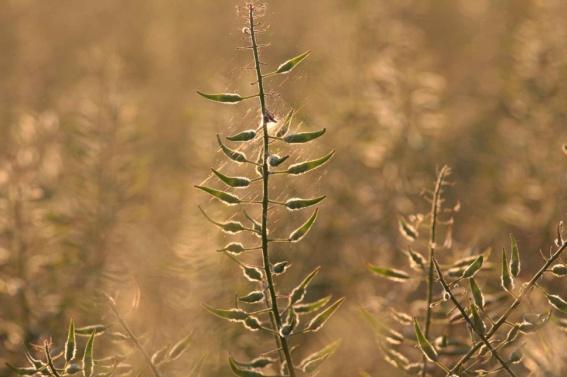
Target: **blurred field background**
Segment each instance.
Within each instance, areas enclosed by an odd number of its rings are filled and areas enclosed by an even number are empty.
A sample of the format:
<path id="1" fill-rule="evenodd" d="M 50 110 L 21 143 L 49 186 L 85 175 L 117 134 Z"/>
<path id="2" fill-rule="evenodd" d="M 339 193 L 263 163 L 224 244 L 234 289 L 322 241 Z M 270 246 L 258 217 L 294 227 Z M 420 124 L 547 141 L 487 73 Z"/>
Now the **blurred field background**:
<path id="1" fill-rule="evenodd" d="M 219 218 L 229 215 L 194 189 L 221 160 L 214 135 L 254 127 L 258 118 L 252 102 L 236 107 L 215 106 L 199 98 L 194 91 L 248 91 L 253 78 L 249 53 L 234 49 L 247 44 L 236 7 L 241 1 L 179 0 L 67 1 L 0 0 L 0 376 L 9 375 L 3 362 L 22 363 L 24 345 L 50 335 L 63 341 L 69 317 L 81 325 L 113 321 L 108 309 L 96 299 L 101 291 L 115 296 L 124 315 L 149 347 L 174 342 L 181 335 L 195 330 L 193 346 L 170 374 L 179 377 L 196 360 L 206 355 L 202 377 L 228 377 L 227 354 L 252 355 L 258 339 L 204 312 L 201 302 L 226 308 L 246 286 L 234 264 L 214 251 L 227 240 L 198 213 L 197 204 Z M 348 299 L 320 336 L 309 338 L 303 347 L 316 349 L 336 338 L 343 338 L 343 346 L 324 368 L 322 376 L 353 376 L 362 369 L 374 376 L 396 376 L 398 372 L 384 362 L 368 325 L 360 318 L 359 309 L 384 303 L 403 309 L 399 286 L 375 278 L 365 269 L 368 261 L 386 264 L 404 259 L 399 250 L 405 244 L 397 230 L 398 216 L 428 210 L 419 193 L 432 186 L 437 168 L 446 163 L 453 169 L 451 199 L 462 203 L 451 234 L 454 250 L 500 248 L 508 243 L 508 233 L 515 233 L 524 256 L 524 269 L 534 271 L 542 262 L 537 250 L 551 246 L 556 223 L 567 214 L 567 160 L 561 149 L 567 138 L 567 2 L 560 0 L 407 0 L 305 1 L 271 1 L 264 22 L 271 26 L 261 39 L 273 45 L 263 51 L 264 62 L 275 65 L 300 52 L 312 49 L 312 56 L 293 76 L 270 81 L 272 110 L 281 118 L 291 106 L 299 109 L 298 118 L 313 129 L 326 127 L 328 132 L 309 157 L 335 148 L 338 154 L 326 168 L 273 190 L 309 196 L 322 192 L 328 195 L 316 226 L 302 245 L 275 251 L 277 256 L 287 252 L 295 268 L 284 279 L 289 288 L 317 264 L 323 268 L 315 286 L 318 292 Z M 566 352 L 547 355 L 538 375 L 559 376 L 567 374 Z M 278 216 L 275 230 L 292 229 L 295 220 Z M 110 342 L 96 351 L 110 355 L 117 346 Z M 565 286 L 554 289 L 565 294 Z"/>

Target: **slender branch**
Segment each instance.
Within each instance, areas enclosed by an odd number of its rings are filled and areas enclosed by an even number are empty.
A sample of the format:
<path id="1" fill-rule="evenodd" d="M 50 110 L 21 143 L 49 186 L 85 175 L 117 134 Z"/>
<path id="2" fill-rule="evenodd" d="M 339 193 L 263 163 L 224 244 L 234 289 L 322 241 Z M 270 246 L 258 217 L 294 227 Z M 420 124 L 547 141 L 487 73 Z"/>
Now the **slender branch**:
<path id="1" fill-rule="evenodd" d="M 427 340 L 429 338 L 429 334 L 431 322 L 431 314 L 432 310 L 431 305 L 433 297 L 433 287 L 434 265 L 433 263 L 435 254 L 435 250 L 437 219 L 439 207 L 439 202 L 443 181 L 445 177 L 449 172 L 448 166 L 444 165 L 438 175 L 435 186 L 433 198 L 431 206 L 430 215 L 431 220 L 429 244 L 429 252 L 428 261 L 429 267 L 427 281 L 427 302 L 426 315 L 424 327 L 424 334 Z M 427 373 L 427 359 L 424 355 L 423 360 L 422 376 L 425 377 Z"/>
<path id="2" fill-rule="evenodd" d="M 263 151 L 262 174 L 263 189 L 262 208 L 262 230 L 261 232 L 263 261 L 267 284 L 269 290 L 273 321 L 275 325 L 274 331 L 278 332 L 282 325 L 282 321 L 279 310 L 277 301 L 277 297 L 272 275 L 269 252 L 268 229 L 269 185 L 268 156 L 269 158 L 269 138 L 267 124 L 269 119 L 266 104 L 265 93 L 263 83 L 263 78 L 257 44 L 254 17 L 254 5 L 249 3 L 249 22 L 250 36 L 257 78 L 257 81 L 261 111 L 263 135 Z M 290 377 L 296 376 L 290 350 L 287 341 L 287 337 L 278 336 L 277 347 L 281 346 L 285 359 Z"/>
<path id="3" fill-rule="evenodd" d="M 486 339 L 490 339 L 504 323 L 506 323 L 509 316 L 519 305 L 521 301 L 525 296 L 537 282 L 544 273 L 561 255 L 567 246 L 567 239 L 557 249 L 527 284 L 520 294 L 496 322 L 486 335 Z M 468 353 L 463 356 L 451 369 L 449 375 L 460 369 L 463 364 L 467 362 L 480 347 L 482 343 L 478 343 L 472 347 Z"/>
<path id="4" fill-rule="evenodd" d="M 156 377 L 162 377 L 162 376 L 157 368 L 151 360 L 151 359 L 139 342 L 137 338 L 129 327 L 124 320 L 123 320 L 115 306 L 114 300 L 111 297 L 107 296 L 109 301 L 109 305 L 112 311 L 122 327 L 142 355 L 145 361 L 152 371 L 153 375 Z"/>
<path id="5" fill-rule="evenodd" d="M 516 374 L 512 371 L 504 360 L 500 356 L 492 346 L 488 340 L 480 330 L 478 330 L 469 317 L 462 306 L 456 298 L 450 288 L 446 282 L 444 278 L 441 270 L 436 260 L 432 259 L 440 281 L 443 287 L 448 294 L 450 298 L 461 314 L 463 318 L 469 325 L 486 346 L 492 353 L 493 355 L 507 372 L 510 376 L 516 377 Z"/>

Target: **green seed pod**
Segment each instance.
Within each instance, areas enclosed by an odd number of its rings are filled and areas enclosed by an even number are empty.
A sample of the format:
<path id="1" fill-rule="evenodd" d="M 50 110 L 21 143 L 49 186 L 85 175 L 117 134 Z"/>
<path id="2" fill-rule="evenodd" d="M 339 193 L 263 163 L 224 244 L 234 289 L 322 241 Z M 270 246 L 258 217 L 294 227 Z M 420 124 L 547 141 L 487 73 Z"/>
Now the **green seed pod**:
<path id="1" fill-rule="evenodd" d="M 100 335 L 106 330 L 106 326 L 104 325 L 89 325 L 91 326 L 86 326 L 78 328 L 75 328 L 75 334 L 77 335 L 86 336 L 90 336 L 94 332 L 95 335 Z"/>
<path id="2" fill-rule="evenodd" d="M 407 281 L 410 277 L 410 275 L 403 271 L 395 269 L 379 267 L 368 263 L 369 270 L 377 275 L 388 279 L 394 281 L 402 282 Z"/>
<path id="3" fill-rule="evenodd" d="M 38 371 L 34 368 L 24 368 L 16 367 L 8 363 L 6 363 L 6 366 L 18 375 L 35 375 L 37 372 Z"/>
<path id="4" fill-rule="evenodd" d="M 289 241 L 294 242 L 298 242 L 305 237 L 305 236 L 309 231 L 317 218 L 318 210 L 317 208 L 314 212 L 308 219 L 305 223 L 295 230 L 289 235 Z"/>
<path id="5" fill-rule="evenodd" d="M 290 174 L 295 175 L 299 175 L 313 170 L 323 165 L 333 157 L 336 151 L 331 151 L 330 153 L 322 157 L 317 159 L 296 164 L 290 166 L 287 171 Z"/>
<path id="6" fill-rule="evenodd" d="M 400 218 L 399 221 L 399 228 L 400 232 L 408 241 L 413 242 L 417 239 L 419 235 L 417 229 L 412 225 L 406 221 L 402 218 Z"/>
<path id="7" fill-rule="evenodd" d="M 523 355 L 520 350 L 517 350 L 513 352 L 512 353 L 510 356 L 510 363 L 515 364 L 516 364 L 520 363 L 523 359 Z"/>
<path id="8" fill-rule="evenodd" d="M 288 200 L 285 202 L 285 206 L 290 210 L 297 210 L 301 209 L 317 204 L 322 201 L 327 197 L 325 196 L 321 196 L 321 197 L 310 199 L 293 198 Z"/>
<path id="9" fill-rule="evenodd" d="M 414 328 L 418 344 L 422 352 L 426 357 L 430 361 L 434 362 L 438 360 L 438 354 L 437 352 L 424 335 L 420 328 L 420 327 L 416 319 L 414 319 Z"/>
<path id="10" fill-rule="evenodd" d="M 75 358 L 77 348 L 75 330 L 75 326 L 73 320 L 71 320 L 69 326 L 67 339 L 65 345 L 65 349 L 64 353 L 65 357 L 65 361 L 68 363 L 69 362 Z"/>
<path id="11" fill-rule="evenodd" d="M 289 306 L 293 306 L 297 303 L 300 303 L 303 299 L 305 295 L 307 287 L 320 270 L 320 267 L 316 267 L 312 272 L 308 274 L 300 284 L 295 288 L 294 288 L 290 294 L 290 299 Z"/>
<path id="12" fill-rule="evenodd" d="M 245 296 L 239 297 L 239 301 L 246 303 L 252 304 L 253 303 L 258 303 L 263 301 L 265 297 L 264 293 L 261 291 L 253 291 Z"/>
<path id="13" fill-rule="evenodd" d="M 227 93 L 209 94 L 198 91 L 197 92 L 198 94 L 207 99 L 212 101 L 217 102 L 228 104 L 235 104 L 241 102 L 244 98 L 239 95 L 240 94 L 232 93 Z"/>
<path id="14" fill-rule="evenodd" d="M 289 158 L 289 155 L 288 155 L 281 157 L 280 156 L 276 154 L 273 154 L 269 156 L 268 160 L 268 164 L 273 167 L 276 167 L 280 165 L 284 162 Z"/>
<path id="15" fill-rule="evenodd" d="M 538 324 L 524 320 L 516 325 L 522 333 L 528 334 L 531 333 L 535 332 L 540 326 Z"/>
<path id="16" fill-rule="evenodd" d="M 481 269 L 483 262 L 484 257 L 482 255 L 478 257 L 463 271 L 462 278 L 470 278 L 472 277 Z"/>
<path id="17" fill-rule="evenodd" d="M 514 287 L 514 282 L 509 270 L 509 266 L 507 262 L 506 252 L 504 248 L 502 251 L 501 278 L 501 285 L 504 289 L 508 291 L 512 291 Z"/>
<path id="18" fill-rule="evenodd" d="M 289 336 L 293 331 L 297 325 L 299 321 L 298 322 L 298 317 L 292 306 L 289 312 L 288 317 L 286 321 L 282 326 L 279 331 L 279 333 L 280 337 L 285 338 Z"/>
<path id="19" fill-rule="evenodd" d="M 234 221 L 225 222 L 225 223 L 218 222 L 214 220 L 199 206 L 199 209 L 203 215 L 207 220 L 220 228 L 225 232 L 231 234 L 233 234 L 246 230 L 242 223 Z"/>
<path id="20" fill-rule="evenodd" d="M 255 130 L 251 129 L 250 130 L 246 130 L 234 135 L 226 137 L 226 139 L 231 140 L 229 141 L 240 142 L 249 141 L 255 138 L 257 134 Z"/>
<path id="21" fill-rule="evenodd" d="M 241 253 L 246 250 L 242 244 L 237 242 L 232 242 L 225 246 L 225 248 L 216 250 L 220 252 L 225 251 L 231 254 L 236 255 L 240 254 Z"/>
<path id="22" fill-rule="evenodd" d="M 275 275 L 279 275 L 284 273 L 291 265 L 288 261 L 282 261 L 275 263 L 272 267 L 272 271 L 274 274 Z"/>
<path id="23" fill-rule="evenodd" d="M 245 277 L 250 281 L 255 282 L 262 281 L 263 275 L 262 271 L 258 268 L 250 266 L 243 266 L 242 269 Z"/>
<path id="24" fill-rule="evenodd" d="M 344 298 L 341 298 L 334 303 L 329 306 L 324 310 L 312 319 L 304 331 L 311 332 L 315 332 L 319 331 L 336 311 L 340 307 L 344 300 Z"/>
<path id="25" fill-rule="evenodd" d="M 193 333 L 190 333 L 181 339 L 169 350 L 168 355 L 167 355 L 169 360 L 174 360 L 180 357 L 187 349 L 191 343 L 193 338 Z"/>
<path id="26" fill-rule="evenodd" d="M 483 294 L 479 287 L 474 279 L 475 278 L 469 278 L 469 283 L 474 302 L 476 306 L 482 309 L 485 305 L 485 299 Z"/>
<path id="27" fill-rule="evenodd" d="M 94 367 L 93 354 L 95 331 L 93 331 L 87 342 L 84 353 L 82 361 L 82 369 L 84 377 L 90 377 L 93 373 Z"/>
<path id="28" fill-rule="evenodd" d="M 325 134 L 326 130 L 325 128 L 323 129 L 318 131 L 310 132 L 306 132 L 286 135 L 283 139 L 286 143 L 292 144 L 299 143 L 304 143 L 309 142 Z"/>
<path id="29" fill-rule="evenodd" d="M 552 273 L 556 276 L 559 277 L 563 277 L 567 275 L 567 265 L 563 264 L 555 264 L 551 269 Z"/>
<path id="30" fill-rule="evenodd" d="M 307 303 L 303 303 L 296 305 L 293 307 L 296 313 L 301 314 L 307 314 L 315 312 L 319 310 L 328 304 L 332 297 L 331 295 L 330 295 L 316 301 Z"/>
<path id="31" fill-rule="evenodd" d="M 508 331 L 506 338 L 505 343 L 510 343 L 516 340 L 519 334 L 520 334 L 520 329 L 518 325 L 514 326 Z"/>
<path id="32" fill-rule="evenodd" d="M 283 63 L 277 68 L 276 73 L 281 74 L 285 74 L 290 72 L 298 65 L 309 56 L 311 52 L 307 51 L 299 55 L 288 60 Z"/>
<path id="33" fill-rule="evenodd" d="M 261 323 L 258 319 L 258 318 L 252 316 L 248 316 L 243 323 L 246 328 L 251 331 L 257 331 L 261 329 L 262 327 Z"/>
<path id="34" fill-rule="evenodd" d="M 424 256 L 421 253 L 414 251 L 410 246 L 407 251 L 403 251 L 408 257 L 409 262 L 411 268 L 417 271 L 424 271 L 427 262 Z"/>
<path id="35" fill-rule="evenodd" d="M 251 181 L 249 178 L 245 177 L 230 177 L 225 175 L 214 169 L 211 169 L 216 176 L 227 185 L 234 188 L 241 188 L 246 187 L 250 185 Z"/>
<path id="36" fill-rule="evenodd" d="M 222 191 L 207 187 L 203 186 L 197 186 L 199 185 L 195 186 L 195 187 L 203 191 L 208 193 L 217 199 L 226 204 L 231 205 L 235 205 L 241 203 L 241 200 L 236 196 L 227 192 Z"/>
<path id="37" fill-rule="evenodd" d="M 519 276 L 521 264 L 520 263 L 520 258 L 518 245 L 516 240 L 512 234 L 510 234 L 511 244 L 511 251 L 510 270 L 512 277 L 517 277 Z"/>
<path id="38" fill-rule="evenodd" d="M 72 375 L 77 373 L 81 371 L 82 370 L 81 366 L 77 363 L 68 363 L 65 367 L 65 373 L 68 375 Z"/>
<path id="39" fill-rule="evenodd" d="M 567 313 L 567 302 L 563 298 L 558 295 L 554 295 L 546 293 L 546 296 L 550 305 L 554 307 L 556 309 L 564 313 Z"/>
<path id="40" fill-rule="evenodd" d="M 264 377 L 264 375 L 260 373 L 250 370 L 245 369 L 240 367 L 239 366 L 235 360 L 231 357 L 229 357 L 229 364 L 231 369 L 234 374 L 235 375 L 239 377 Z"/>
<path id="41" fill-rule="evenodd" d="M 255 359 L 249 364 L 251 368 L 264 368 L 276 362 L 277 361 L 273 358 L 267 357 L 260 357 Z"/>
<path id="42" fill-rule="evenodd" d="M 224 154 L 230 159 L 234 161 L 239 163 L 246 162 L 247 158 L 245 154 L 241 152 L 235 151 L 225 146 L 222 142 L 219 135 L 217 133 L 217 141 Z"/>
<path id="43" fill-rule="evenodd" d="M 277 137 L 282 137 L 286 135 L 289 130 L 293 117 L 294 113 L 293 109 L 288 112 L 288 113 L 285 118 L 281 128 L 277 131 L 276 136 Z"/>
<path id="44" fill-rule="evenodd" d="M 483 321 L 478 312 L 476 305 L 472 304 L 474 305 L 471 305 L 471 321 L 474 328 L 478 333 L 483 334 L 485 333 L 486 329 L 486 327 Z"/>

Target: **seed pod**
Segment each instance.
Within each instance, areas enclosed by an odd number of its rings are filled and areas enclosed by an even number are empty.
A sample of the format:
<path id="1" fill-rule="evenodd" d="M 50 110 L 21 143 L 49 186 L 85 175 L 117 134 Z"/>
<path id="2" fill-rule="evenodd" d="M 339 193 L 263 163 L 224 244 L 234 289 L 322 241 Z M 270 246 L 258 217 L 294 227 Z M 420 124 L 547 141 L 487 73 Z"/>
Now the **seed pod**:
<path id="1" fill-rule="evenodd" d="M 208 311 L 214 315 L 220 318 L 233 322 L 242 322 L 246 320 L 249 316 L 246 312 L 240 309 L 219 309 L 213 308 L 203 303 L 203 307 Z"/>
<path id="2" fill-rule="evenodd" d="M 217 250 L 220 252 L 225 251 L 231 254 L 236 255 L 240 254 L 241 252 L 245 251 L 245 250 L 244 246 L 240 243 L 236 242 L 232 242 L 225 246 L 225 248 Z"/>
<path id="3" fill-rule="evenodd" d="M 254 303 L 258 303 L 263 301 L 265 297 L 264 293 L 261 291 L 254 291 L 252 292 L 251 292 L 245 296 L 239 297 L 239 301 L 240 301 L 244 303 L 250 303 L 248 304 Z"/>
<path id="4" fill-rule="evenodd" d="M 248 280 L 253 282 L 262 281 L 263 275 L 262 271 L 258 268 L 251 266 L 243 266 L 242 268 L 245 276 Z"/>
<path id="5" fill-rule="evenodd" d="M 380 267 L 370 264 L 368 264 L 369 270 L 377 275 L 388 279 L 394 281 L 403 282 L 409 279 L 411 277 L 405 272 L 400 270 L 388 268 L 384 268 Z"/>
<path id="6" fill-rule="evenodd" d="M 288 60 L 283 63 L 277 68 L 276 73 L 281 74 L 285 74 L 290 72 L 298 65 L 309 56 L 311 52 L 307 51 L 299 55 Z"/>
<path id="7" fill-rule="evenodd" d="M 332 304 L 312 319 L 310 323 L 306 327 L 305 331 L 311 332 L 315 332 L 321 329 L 340 306 L 344 300 L 343 297 Z"/>
<path id="8" fill-rule="evenodd" d="M 165 346 L 153 353 L 150 360 L 151 360 L 152 364 L 156 366 L 159 366 L 162 362 L 167 361 L 166 358 L 167 353 L 169 346 Z"/>
<path id="9" fill-rule="evenodd" d="M 249 316 L 249 317 L 245 319 L 244 323 L 243 323 L 246 328 L 251 331 L 256 331 L 261 329 L 262 327 L 261 323 L 258 319 L 258 318 L 251 316 Z"/>
<path id="10" fill-rule="evenodd" d="M 505 249 L 502 250 L 501 279 L 501 284 L 504 289 L 508 291 L 512 291 L 514 287 L 514 282 L 510 274 L 509 267 L 507 261 L 506 253 Z"/>
<path id="11" fill-rule="evenodd" d="M 515 364 L 517 364 L 521 362 L 523 358 L 521 351 L 517 350 L 513 352 L 512 353 L 510 356 L 510 363 Z"/>
<path id="12" fill-rule="evenodd" d="M 86 336 L 90 336 L 94 332 L 95 335 L 99 335 L 103 333 L 106 329 L 107 328 L 103 325 L 99 324 L 100 325 L 93 325 L 76 328 L 75 329 L 75 334 L 77 335 Z"/>
<path id="13" fill-rule="evenodd" d="M 400 218 L 399 221 L 399 228 L 400 232 L 408 241 L 413 242 L 419 237 L 418 232 L 416 228 L 405 220 L 406 219 Z"/>
<path id="14" fill-rule="evenodd" d="M 485 333 L 486 329 L 486 327 L 483 321 L 478 312 L 476 305 L 471 305 L 471 321 L 474 328 L 478 333 L 483 334 Z"/>
<path id="15" fill-rule="evenodd" d="M 216 102 L 228 104 L 235 104 L 242 101 L 244 98 L 239 95 L 240 94 L 232 93 L 227 93 L 209 94 L 198 91 L 197 92 L 198 94 L 207 99 Z"/>
<path id="16" fill-rule="evenodd" d="M 422 332 L 418 323 L 416 319 L 414 319 L 414 328 L 418 344 L 422 352 L 426 357 L 430 361 L 434 362 L 438 360 L 438 354 L 437 352 L 427 339 Z"/>
<path id="17" fill-rule="evenodd" d="M 302 301 L 306 293 L 306 289 L 310 283 L 320 270 L 320 267 L 316 267 L 311 273 L 307 275 L 304 279 L 297 287 L 293 289 L 291 293 L 290 292 L 289 306 L 293 306 L 293 305 Z"/>
<path id="18" fill-rule="evenodd" d="M 323 129 L 318 131 L 310 132 L 306 132 L 286 135 L 283 139 L 285 142 L 290 144 L 303 143 L 309 142 L 325 134 L 326 130 L 325 128 Z"/>
<path id="19" fill-rule="evenodd" d="M 516 325 L 512 327 L 507 334 L 506 338 L 505 343 L 510 343 L 516 340 L 520 332 L 520 330 L 519 326 Z"/>
<path id="20" fill-rule="evenodd" d="M 323 165 L 333 157 L 336 151 L 331 151 L 330 153 L 322 157 L 317 159 L 296 164 L 290 166 L 287 171 L 290 174 L 295 175 L 299 175 L 313 170 Z"/>
<path id="21" fill-rule="evenodd" d="M 412 363 L 405 366 L 404 369 L 408 374 L 412 375 L 416 375 L 420 374 L 423 366 L 421 363 Z"/>
<path id="22" fill-rule="evenodd" d="M 280 261 L 282 262 L 278 262 L 273 265 L 272 270 L 275 275 L 279 275 L 284 273 L 291 265 L 288 261 Z"/>
<path id="23" fill-rule="evenodd" d="M 399 345 L 403 343 L 404 339 L 405 339 L 403 335 L 397 331 L 392 329 L 389 329 L 386 338 L 385 337 L 386 341 L 387 342 L 393 345 Z"/>
<path id="24" fill-rule="evenodd" d="M 288 155 L 281 157 L 280 156 L 276 154 L 273 154 L 269 156 L 268 160 L 268 164 L 273 167 L 276 167 L 280 165 L 284 162 L 289 158 L 289 155 Z"/>
<path id="25" fill-rule="evenodd" d="M 563 298 L 558 295 L 554 295 L 546 293 L 546 296 L 550 305 L 554 307 L 556 309 L 564 313 L 567 313 L 567 302 Z"/>
<path id="26" fill-rule="evenodd" d="M 235 361 L 236 365 L 240 368 L 245 369 L 261 369 L 266 367 L 276 362 L 275 358 L 261 356 L 255 359 L 248 363 L 243 363 Z"/>
<path id="27" fill-rule="evenodd" d="M 167 356 L 169 360 L 175 360 L 181 356 L 187 349 L 191 343 L 193 337 L 193 333 L 190 333 L 177 342 L 169 351 Z"/>
<path id="28" fill-rule="evenodd" d="M 289 312 L 289 314 L 286 323 L 283 324 L 279 331 L 279 333 L 280 337 L 285 338 L 289 336 L 292 332 L 298 323 L 298 317 L 292 306 Z"/>
<path id="29" fill-rule="evenodd" d="M 82 369 L 80 365 L 78 363 L 72 362 L 73 363 L 68 363 L 65 367 L 65 373 L 68 375 L 72 375 L 77 373 L 81 371 Z"/>
<path id="30" fill-rule="evenodd" d="M 470 278 L 472 277 L 481 269 L 483 262 L 484 257 L 482 255 L 478 257 L 463 271 L 462 278 Z"/>
<path id="31" fill-rule="evenodd" d="M 309 199 L 294 198 L 290 199 L 285 202 L 285 206 L 290 210 L 297 210 L 301 209 L 317 204 L 322 201 L 327 197 L 325 196 L 321 196 L 321 197 Z"/>
<path id="32" fill-rule="evenodd" d="M 8 363 L 6 363 L 6 366 L 18 375 L 29 375 L 31 376 L 36 374 L 37 372 L 38 371 L 34 368 L 24 368 L 16 367 Z"/>
<path id="33" fill-rule="evenodd" d="M 251 129 L 250 130 L 246 130 L 234 135 L 226 137 L 228 140 L 236 142 L 242 142 L 251 140 L 255 138 L 257 134 L 255 130 Z"/>
<path id="34" fill-rule="evenodd" d="M 264 375 L 260 373 L 254 371 L 241 368 L 232 357 L 229 357 L 229 364 L 232 371 L 236 376 L 241 377 L 264 377 Z"/>
<path id="35" fill-rule="evenodd" d="M 306 373 L 311 373 L 315 372 L 324 361 L 330 356 L 335 353 L 340 346 L 342 340 L 338 340 L 331 343 L 320 350 L 316 352 L 311 354 L 301 361 L 299 365 L 299 369 Z"/>
<path id="36" fill-rule="evenodd" d="M 315 312 L 319 310 L 328 304 L 332 297 L 331 295 L 330 295 L 323 298 L 313 302 L 308 303 L 304 303 L 296 305 L 293 307 L 296 313 L 301 314 L 307 314 Z"/>
<path id="37" fill-rule="evenodd" d="M 245 154 L 241 152 L 235 151 L 229 148 L 223 144 L 221 140 L 219 135 L 217 133 L 217 141 L 223 152 L 227 157 L 234 161 L 239 163 L 246 162 L 247 158 Z"/>
<path id="38" fill-rule="evenodd" d="M 247 219 L 252 223 L 253 227 L 252 227 L 254 231 L 258 233 L 258 234 L 261 233 L 262 229 L 262 225 L 257 221 L 250 216 L 245 210 L 244 213 L 244 214 Z"/>
<path id="39" fill-rule="evenodd" d="M 420 253 L 415 251 L 410 247 L 408 247 L 408 250 L 403 252 L 408 256 L 409 263 L 411 268 L 417 271 L 424 271 L 427 262 L 424 256 Z"/>
<path id="40" fill-rule="evenodd" d="M 213 220 L 199 205 L 199 209 L 203 215 L 207 220 L 220 228 L 225 232 L 231 234 L 233 234 L 246 230 L 242 223 L 235 221 L 231 221 L 223 223 Z"/>
<path id="41" fill-rule="evenodd" d="M 289 130 L 293 117 L 294 113 L 293 109 L 289 111 L 284 120 L 282 127 L 277 131 L 276 136 L 277 137 L 282 137 L 286 135 Z"/>
<path id="42" fill-rule="evenodd" d="M 93 373 L 94 366 L 93 355 L 94 340 L 95 336 L 95 331 L 93 331 L 86 345 L 82 361 L 83 365 L 82 370 L 83 368 L 83 377 L 90 377 Z"/>
<path id="43" fill-rule="evenodd" d="M 469 278 L 469 283 L 471 291 L 475 305 L 482 309 L 485 305 L 485 299 L 483 294 L 479 287 L 474 279 L 475 278 Z"/>
<path id="44" fill-rule="evenodd" d="M 66 339 L 64 355 L 65 355 L 65 360 L 67 363 L 74 359 L 76 355 L 77 346 L 76 342 L 75 327 L 73 320 L 71 320 L 69 325 L 68 332 L 67 341 Z"/>
<path id="45" fill-rule="evenodd" d="M 518 245 L 516 240 L 512 234 L 510 234 L 511 244 L 511 251 L 510 270 L 512 277 L 518 277 L 520 272 L 520 266 L 521 268 L 520 261 L 519 250 Z"/>
<path id="46" fill-rule="evenodd" d="M 294 242 L 298 242 L 305 237 L 305 236 L 309 231 L 311 228 L 317 217 L 318 212 L 318 208 L 314 212 L 308 219 L 305 223 L 295 230 L 289 235 L 289 241 Z"/>
<path id="47" fill-rule="evenodd" d="M 246 187 L 250 185 L 251 181 L 249 178 L 245 177 L 230 177 L 225 175 L 214 169 L 211 169 L 216 176 L 227 185 L 234 188 L 241 188 Z"/>
<path id="48" fill-rule="evenodd" d="M 567 265 L 563 264 L 555 264 L 551 269 L 552 273 L 558 277 L 562 277 L 567 275 Z"/>
<path id="49" fill-rule="evenodd" d="M 203 186 L 200 186 L 196 185 L 195 187 L 203 191 L 208 193 L 217 199 L 226 204 L 231 205 L 235 205 L 241 203 L 241 200 L 236 196 L 227 192 L 222 191 L 207 187 Z"/>

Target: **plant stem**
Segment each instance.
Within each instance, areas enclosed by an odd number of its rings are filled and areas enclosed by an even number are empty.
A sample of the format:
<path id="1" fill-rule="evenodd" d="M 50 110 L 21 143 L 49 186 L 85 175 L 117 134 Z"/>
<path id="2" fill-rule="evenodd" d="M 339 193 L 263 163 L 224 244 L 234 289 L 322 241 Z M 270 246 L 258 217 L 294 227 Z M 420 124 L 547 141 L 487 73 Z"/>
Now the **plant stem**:
<path id="1" fill-rule="evenodd" d="M 506 321 L 510 315 L 519 305 L 521 301 L 544 273 L 561 255 L 567 246 L 567 241 L 564 241 L 562 245 L 557 249 L 540 269 L 527 284 L 521 293 L 508 308 L 488 332 L 485 337 L 489 340 Z M 454 373 L 461 368 L 462 365 L 469 360 L 472 356 L 480 347 L 482 343 L 478 343 L 471 347 L 468 353 L 463 356 L 451 369 L 448 375 Z"/>
<path id="2" fill-rule="evenodd" d="M 424 327 L 424 332 L 425 338 L 429 340 L 429 334 L 431 322 L 431 305 L 433 297 L 434 258 L 435 254 L 436 229 L 437 225 L 437 219 L 439 207 L 439 203 L 443 180 L 449 171 L 447 166 L 444 165 L 438 175 L 434 189 L 434 193 L 431 205 L 430 216 L 431 220 L 429 244 L 429 252 L 428 261 L 429 267 L 427 285 L 427 302 L 426 315 Z M 423 362 L 422 377 L 426 376 L 427 363 L 427 359 L 424 355 Z"/>
<path id="3" fill-rule="evenodd" d="M 263 81 L 258 50 L 258 45 L 256 39 L 254 19 L 254 5 L 249 3 L 249 27 L 258 85 L 260 105 L 261 109 L 261 118 L 263 133 L 263 151 L 262 174 L 263 191 L 262 206 L 262 230 L 261 234 L 263 263 L 270 296 L 271 307 L 273 319 L 275 323 L 275 330 L 278 334 L 279 340 L 276 345 L 282 349 L 285 359 L 290 377 L 296 376 L 290 350 L 287 342 L 287 338 L 279 335 L 279 329 L 281 328 L 282 322 L 277 301 L 277 297 L 272 275 L 269 253 L 268 228 L 269 186 L 269 172 L 268 168 L 269 146 L 269 136 L 267 127 L 268 119 Z"/>
<path id="4" fill-rule="evenodd" d="M 157 368 L 151 360 L 151 359 L 142 346 L 139 342 L 137 338 L 129 327 L 120 315 L 114 304 L 113 300 L 109 296 L 109 306 L 119 322 L 121 326 L 126 332 L 128 336 L 142 355 L 145 361 L 148 365 L 152 371 L 154 377 L 162 377 L 162 376 Z"/>
<path id="5" fill-rule="evenodd" d="M 457 300 L 444 278 L 440 267 L 435 259 L 433 259 L 434 264 L 441 283 L 446 292 L 448 293 L 450 298 L 461 314 L 463 318 L 469 325 L 486 346 L 492 353 L 493 355 L 507 372 L 510 376 L 516 377 L 516 375 L 509 367 L 492 346 L 488 340 L 481 331 L 479 331 L 468 316 L 461 304 Z"/>

